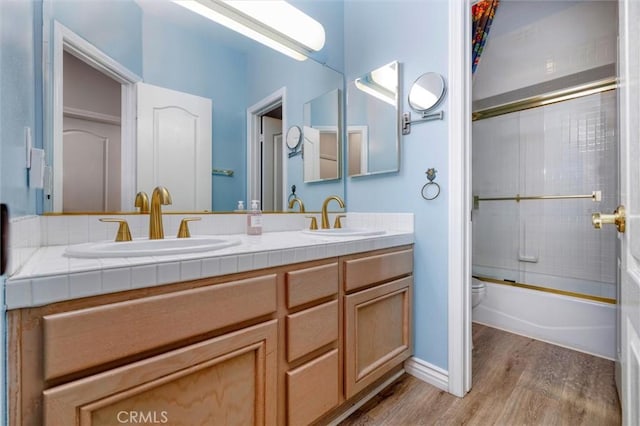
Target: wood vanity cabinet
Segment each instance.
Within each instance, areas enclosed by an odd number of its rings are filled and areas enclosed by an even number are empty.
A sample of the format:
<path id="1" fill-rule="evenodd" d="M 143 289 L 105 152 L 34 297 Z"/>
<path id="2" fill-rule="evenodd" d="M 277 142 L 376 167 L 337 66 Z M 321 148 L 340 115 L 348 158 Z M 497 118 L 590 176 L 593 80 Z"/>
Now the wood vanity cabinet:
<path id="1" fill-rule="evenodd" d="M 373 383 L 410 356 L 412 350 L 411 327 L 411 317 L 413 270 L 413 249 L 409 249 L 370 256 L 356 256 L 343 260 L 343 284 L 346 295 L 344 304 L 345 332 L 344 342 L 345 350 L 344 366 L 345 372 L 345 397 L 349 399 Z"/>
<path id="2" fill-rule="evenodd" d="M 398 370 L 411 351 L 410 325 L 413 254 L 411 245 L 398 248 L 283 266 L 268 269 L 109 294 L 9 312 L 9 365 L 10 425 L 104 425 L 146 423 L 181 425 L 291 425 L 326 424 L 389 377 L 390 370 Z"/>

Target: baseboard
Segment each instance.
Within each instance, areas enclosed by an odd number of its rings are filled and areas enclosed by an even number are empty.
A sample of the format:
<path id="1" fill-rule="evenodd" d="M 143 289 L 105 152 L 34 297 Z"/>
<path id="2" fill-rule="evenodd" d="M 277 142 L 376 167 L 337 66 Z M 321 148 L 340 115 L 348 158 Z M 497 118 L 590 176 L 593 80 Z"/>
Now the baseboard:
<path id="1" fill-rule="evenodd" d="M 379 385 L 356 403 L 346 411 L 331 421 L 327 426 L 336 426 L 338 425 L 379 393 L 385 388 L 401 377 L 405 372 L 403 369 L 389 378 Z"/>
<path id="2" fill-rule="evenodd" d="M 404 366 L 405 371 L 416 378 L 447 392 L 449 391 L 449 380 L 447 371 L 425 361 L 414 357 L 412 357 L 405 361 Z"/>

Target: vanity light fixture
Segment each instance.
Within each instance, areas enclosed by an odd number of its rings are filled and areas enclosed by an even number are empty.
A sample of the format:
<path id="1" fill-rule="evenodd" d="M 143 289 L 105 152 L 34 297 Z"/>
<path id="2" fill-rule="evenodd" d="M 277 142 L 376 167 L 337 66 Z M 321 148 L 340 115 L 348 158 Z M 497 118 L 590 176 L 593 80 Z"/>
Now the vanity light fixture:
<path id="1" fill-rule="evenodd" d="M 173 0 L 173 2 L 257 41 L 271 48 L 300 61 L 306 60 L 315 51 L 319 51 L 325 44 L 325 32 L 323 26 L 318 22 L 295 7 L 282 0 Z"/>

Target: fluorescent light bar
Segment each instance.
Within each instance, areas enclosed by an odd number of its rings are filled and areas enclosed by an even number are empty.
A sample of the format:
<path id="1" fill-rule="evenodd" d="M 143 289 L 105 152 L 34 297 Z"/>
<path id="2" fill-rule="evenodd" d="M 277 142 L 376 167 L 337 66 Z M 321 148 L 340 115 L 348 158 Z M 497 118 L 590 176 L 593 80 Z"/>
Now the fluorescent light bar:
<path id="1" fill-rule="evenodd" d="M 377 84 L 373 84 L 366 80 L 361 78 L 356 78 L 355 83 L 356 87 L 360 90 L 395 107 L 396 107 L 396 97 L 394 92 L 389 91 L 385 88 Z"/>
<path id="2" fill-rule="evenodd" d="M 397 91 L 398 74 L 395 67 L 395 64 L 389 64 L 389 65 L 373 70 L 370 74 L 371 81 L 383 87 L 387 90 L 394 93 Z"/>
<path id="3" fill-rule="evenodd" d="M 173 0 L 173 2 L 244 35 L 297 60 L 305 60 L 314 51 L 320 50 L 323 46 L 325 41 L 325 33 L 322 25 L 298 9 L 281 0 Z"/>

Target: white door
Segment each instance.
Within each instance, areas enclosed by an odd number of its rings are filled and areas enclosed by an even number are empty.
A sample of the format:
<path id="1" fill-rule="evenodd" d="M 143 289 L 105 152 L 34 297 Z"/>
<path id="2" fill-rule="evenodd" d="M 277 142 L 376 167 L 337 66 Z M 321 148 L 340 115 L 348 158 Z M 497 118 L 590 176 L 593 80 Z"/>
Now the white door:
<path id="1" fill-rule="evenodd" d="M 262 148 L 262 178 L 261 182 L 262 190 L 261 202 L 262 210 L 269 211 L 279 210 L 282 208 L 281 197 L 278 203 L 276 197 L 277 193 L 281 195 L 281 180 L 277 183 L 278 170 L 281 177 L 281 169 L 280 162 L 274 161 L 277 155 L 282 155 L 282 150 L 276 148 L 276 136 L 280 135 L 279 141 L 281 145 L 282 123 L 280 119 L 264 116 L 262 118 L 262 136 L 261 134 Z"/>
<path id="2" fill-rule="evenodd" d="M 619 342 L 618 387 L 622 397 L 622 416 L 624 425 L 640 425 L 640 419 L 640 40 L 638 36 L 640 29 L 640 3 L 636 0 L 619 0 L 620 49 L 619 47 L 620 100 L 620 201 L 626 207 L 627 227 L 626 232 L 621 234 L 621 286 L 619 298 L 620 319 Z"/>
<path id="3" fill-rule="evenodd" d="M 212 100 L 205 98 L 143 83 L 138 84 L 137 191 L 147 192 L 150 196 L 155 186 L 165 186 L 172 196 L 172 204 L 162 210 L 188 211 L 212 209 Z"/>
<path id="4" fill-rule="evenodd" d="M 304 138 L 303 141 L 303 158 L 304 180 L 306 182 L 315 181 L 320 179 L 320 130 L 308 126 L 304 126 L 303 133 Z"/>
<path id="5" fill-rule="evenodd" d="M 120 211 L 121 191 L 121 129 L 120 125 L 99 122 L 65 116 L 63 120 L 63 145 L 62 212 L 113 212 Z"/>

